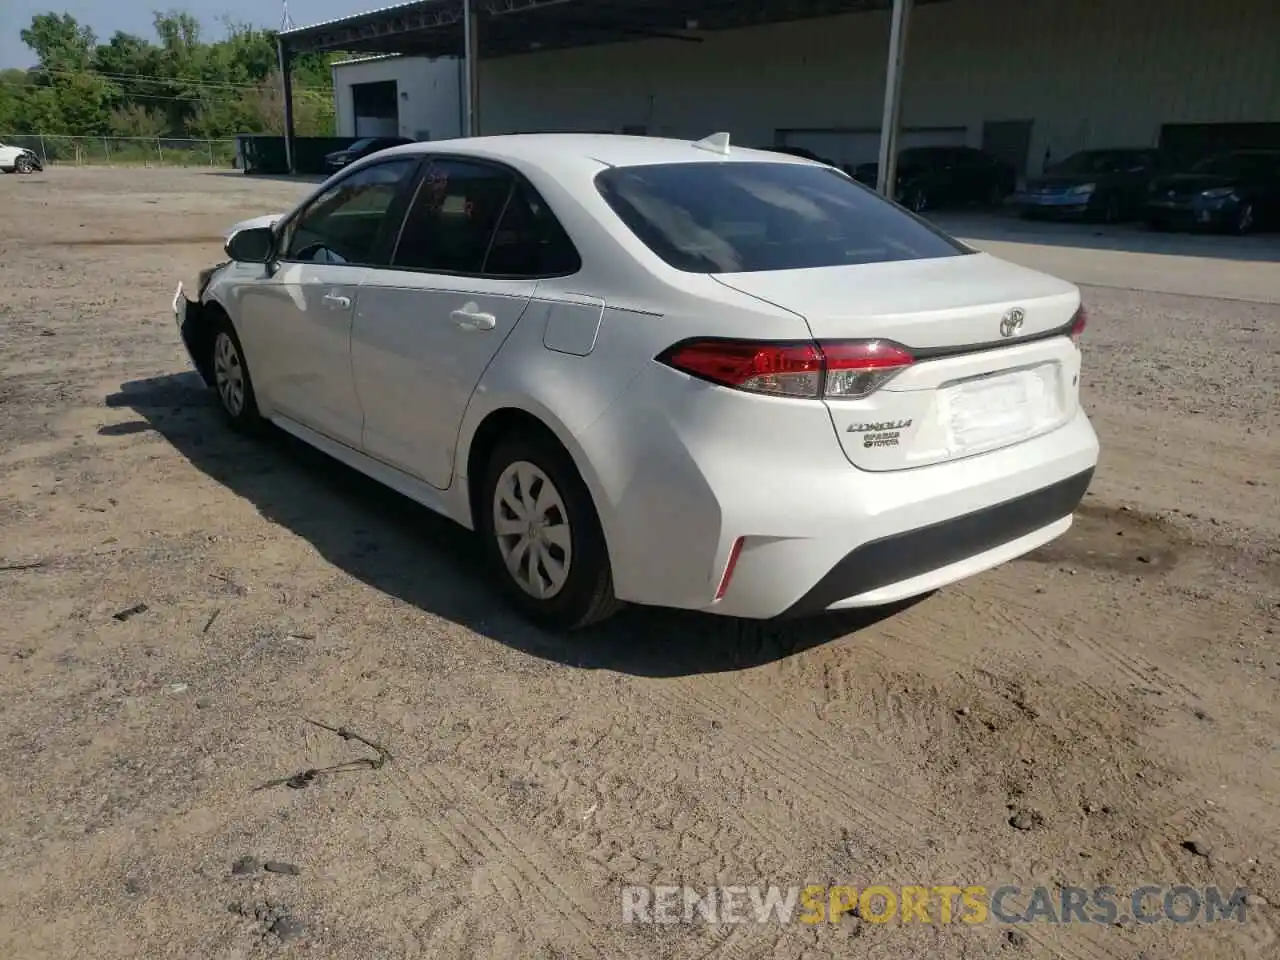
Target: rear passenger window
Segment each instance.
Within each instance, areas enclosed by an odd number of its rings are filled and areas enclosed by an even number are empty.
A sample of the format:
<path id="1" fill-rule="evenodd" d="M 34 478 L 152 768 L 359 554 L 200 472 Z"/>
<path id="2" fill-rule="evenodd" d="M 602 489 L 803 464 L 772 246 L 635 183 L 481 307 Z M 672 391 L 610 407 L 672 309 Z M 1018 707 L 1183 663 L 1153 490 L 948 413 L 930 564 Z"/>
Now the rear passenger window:
<path id="1" fill-rule="evenodd" d="M 393 262 L 394 266 L 444 273 L 480 274 L 499 219 L 502 215 L 513 185 L 513 178 L 508 172 L 488 165 L 456 160 L 442 160 L 432 163 L 420 185 L 403 227 Z"/>
<path id="2" fill-rule="evenodd" d="M 544 202 L 533 189 L 503 168 L 465 160 L 439 160 L 432 164 L 419 187 L 403 228 L 392 265 L 431 272 L 516 277 L 533 277 L 576 272 L 581 264 L 571 242 Z"/>
<path id="3" fill-rule="evenodd" d="M 568 236 L 545 203 L 529 185 L 519 181 L 515 186 L 492 241 L 482 272 L 488 275 L 518 277 L 561 276 L 576 273 L 581 267 L 580 257 Z"/>

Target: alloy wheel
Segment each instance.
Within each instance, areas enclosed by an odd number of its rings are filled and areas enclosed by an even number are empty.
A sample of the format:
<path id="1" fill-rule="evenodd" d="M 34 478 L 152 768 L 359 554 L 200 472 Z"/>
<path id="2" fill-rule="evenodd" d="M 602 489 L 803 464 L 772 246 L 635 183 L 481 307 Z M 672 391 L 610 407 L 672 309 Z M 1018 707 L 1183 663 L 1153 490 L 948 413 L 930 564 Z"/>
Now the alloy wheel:
<path id="1" fill-rule="evenodd" d="M 239 352 L 228 332 L 222 331 L 217 334 L 214 349 L 214 371 L 215 385 L 224 407 L 232 417 L 239 417 L 245 408 L 245 373 Z"/>
<path id="2" fill-rule="evenodd" d="M 493 508 L 493 529 L 501 555 L 513 580 L 524 592 L 537 599 L 549 599 L 560 593 L 568 580 L 572 561 L 572 539 L 567 512 L 561 495 L 545 472 L 533 463 L 521 460 L 509 464 L 500 474 L 494 491 Z"/>

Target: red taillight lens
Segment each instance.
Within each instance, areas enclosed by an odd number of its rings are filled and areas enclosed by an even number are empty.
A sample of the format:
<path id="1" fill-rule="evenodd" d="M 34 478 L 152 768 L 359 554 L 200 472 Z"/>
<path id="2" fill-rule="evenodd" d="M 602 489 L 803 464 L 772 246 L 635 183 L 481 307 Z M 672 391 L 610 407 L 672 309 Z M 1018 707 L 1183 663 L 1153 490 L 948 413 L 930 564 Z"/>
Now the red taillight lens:
<path id="1" fill-rule="evenodd" d="M 818 396 L 822 374 L 822 355 L 813 343 L 772 343 L 749 341 L 708 339 L 687 341 L 674 345 L 658 357 L 661 362 L 696 377 L 725 386 L 748 391 L 784 396 L 813 397 Z"/>
<path id="2" fill-rule="evenodd" d="M 1070 338 L 1078 345 L 1087 325 L 1087 312 L 1082 304 L 1077 310 L 1072 319 L 1070 330 Z"/>
<path id="3" fill-rule="evenodd" d="M 658 356 L 660 362 L 693 376 L 727 387 L 770 395 L 806 398 L 855 399 L 867 396 L 913 362 L 911 353 L 899 345 L 881 340 L 806 342 L 774 342 L 719 339 L 695 339 L 676 344 Z"/>

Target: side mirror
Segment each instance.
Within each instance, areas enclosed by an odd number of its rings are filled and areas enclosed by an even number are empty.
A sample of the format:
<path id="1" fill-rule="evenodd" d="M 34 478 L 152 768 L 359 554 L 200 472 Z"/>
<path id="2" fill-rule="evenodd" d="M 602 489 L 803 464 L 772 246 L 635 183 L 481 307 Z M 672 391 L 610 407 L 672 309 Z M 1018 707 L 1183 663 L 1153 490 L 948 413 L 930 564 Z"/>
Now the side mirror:
<path id="1" fill-rule="evenodd" d="M 258 227 L 239 230 L 231 235 L 224 247 L 227 256 L 234 261 L 246 263 L 266 263 L 271 260 L 275 241 L 275 234 L 270 227 Z"/>

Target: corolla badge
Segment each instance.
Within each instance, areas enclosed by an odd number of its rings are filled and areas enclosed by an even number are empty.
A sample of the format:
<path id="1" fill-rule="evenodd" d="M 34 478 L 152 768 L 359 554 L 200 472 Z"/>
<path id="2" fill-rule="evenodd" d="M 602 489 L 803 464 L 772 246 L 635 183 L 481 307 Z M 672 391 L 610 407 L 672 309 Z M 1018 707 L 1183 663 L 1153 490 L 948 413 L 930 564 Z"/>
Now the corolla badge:
<path id="1" fill-rule="evenodd" d="M 1021 307 L 1015 307 L 1006 312 L 1001 319 L 999 329 L 1001 336 L 1005 338 L 1012 337 L 1020 331 L 1024 323 L 1025 313 Z"/>

